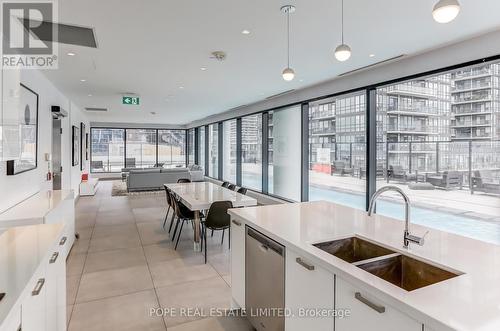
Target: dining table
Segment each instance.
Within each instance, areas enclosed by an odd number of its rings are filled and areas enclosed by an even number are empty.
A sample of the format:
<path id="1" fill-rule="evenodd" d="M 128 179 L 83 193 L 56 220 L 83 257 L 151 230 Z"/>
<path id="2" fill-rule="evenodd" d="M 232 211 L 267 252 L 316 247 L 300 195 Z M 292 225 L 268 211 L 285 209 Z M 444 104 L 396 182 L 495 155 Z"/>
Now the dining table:
<path id="1" fill-rule="evenodd" d="M 257 206 L 257 200 L 253 198 L 221 186 L 211 182 L 203 181 L 205 182 L 177 183 L 165 183 L 164 186 L 170 190 L 187 208 L 194 212 L 194 251 L 201 251 L 201 225 L 200 215 L 201 211 L 209 210 L 209 209 L 213 202 L 220 201 L 231 201 L 233 208 L 242 207 Z"/>

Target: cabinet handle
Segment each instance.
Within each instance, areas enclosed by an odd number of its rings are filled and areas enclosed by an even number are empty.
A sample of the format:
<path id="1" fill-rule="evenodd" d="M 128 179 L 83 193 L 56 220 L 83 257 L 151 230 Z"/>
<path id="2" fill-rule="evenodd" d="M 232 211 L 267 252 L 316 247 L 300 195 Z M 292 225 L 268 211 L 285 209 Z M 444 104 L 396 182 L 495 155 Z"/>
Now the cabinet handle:
<path id="1" fill-rule="evenodd" d="M 59 255 L 59 253 L 58 252 L 54 252 L 49 261 L 50 264 L 52 264 L 56 262 Z"/>
<path id="2" fill-rule="evenodd" d="M 385 311 L 385 307 L 381 305 L 376 304 L 367 299 L 368 298 L 363 297 L 361 293 L 359 292 L 355 292 L 355 298 L 371 308 L 379 313 L 384 313 Z"/>
<path id="3" fill-rule="evenodd" d="M 242 225 L 241 222 L 234 220 L 232 220 L 232 223 L 238 226 L 241 226 Z"/>
<path id="4" fill-rule="evenodd" d="M 67 239 L 67 237 L 65 236 L 63 237 L 62 237 L 59 243 L 60 246 L 64 245 Z"/>
<path id="5" fill-rule="evenodd" d="M 308 270 L 311 271 L 315 270 L 315 269 L 314 265 L 311 265 L 305 262 L 300 258 L 296 258 L 296 262 Z"/>
<path id="6" fill-rule="evenodd" d="M 35 287 L 32 292 L 32 296 L 36 296 L 39 295 L 42 289 L 45 282 L 45 280 L 44 278 L 40 278 L 37 283 Z"/>

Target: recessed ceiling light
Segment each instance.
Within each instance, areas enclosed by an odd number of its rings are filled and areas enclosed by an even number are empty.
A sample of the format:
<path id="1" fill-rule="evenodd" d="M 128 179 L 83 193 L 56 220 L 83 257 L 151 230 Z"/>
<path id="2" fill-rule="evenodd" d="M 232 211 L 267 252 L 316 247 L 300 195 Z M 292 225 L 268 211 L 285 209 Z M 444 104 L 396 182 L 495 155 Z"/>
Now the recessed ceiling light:
<path id="1" fill-rule="evenodd" d="M 80 79 L 81 82 L 86 82 L 86 79 Z"/>
<path id="2" fill-rule="evenodd" d="M 179 86 L 179 89 L 184 89 L 184 86 Z"/>
<path id="3" fill-rule="evenodd" d="M 201 67 L 200 70 L 203 71 L 207 70 L 207 68 L 203 67 Z"/>
<path id="4" fill-rule="evenodd" d="M 376 55 L 374 54 L 369 54 L 369 57 L 374 57 Z"/>
<path id="5" fill-rule="evenodd" d="M 69 52 L 66 54 L 69 56 L 75 56 L 76 54 L 77 53 Z"/>
<path id="6" fill-rule="evenodd" d="M 303 82 L 304 80 L 303 79 L 299 79 L 299 82 Z"/>
<path id="7" fill-rule="evenodd" d="M 243 29 L 241 33 L 245 35 L 249 35 L 250 33 L 250 31 L 246 29 L 244 29 L 244 31 Z"/>
<path id="8" fill-rule="evenodd" d="M 92 94 L 88 94 L 88 97 L 92 97 Z"/>

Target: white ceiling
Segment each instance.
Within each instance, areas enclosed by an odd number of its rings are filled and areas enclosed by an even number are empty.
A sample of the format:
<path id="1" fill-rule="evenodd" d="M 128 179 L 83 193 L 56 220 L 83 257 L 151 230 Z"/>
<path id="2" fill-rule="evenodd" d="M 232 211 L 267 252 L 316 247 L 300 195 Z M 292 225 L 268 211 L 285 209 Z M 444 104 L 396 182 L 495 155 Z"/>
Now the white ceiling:
<path id="1" fill-rule="evenodd" d="M 444 25 L 434 22 L 431 13 L 435 0 L 345 0 L 345 41 L 352 47 L 353 55 L 349 61 L 341 63 L 334 60 L 333 51 L 340 39 L 340 0 L 251 1 L 237 0 L 65 0 L 59 2 L 59 22 L 95 28 L 98 45 L 97 49 L 60 45 L 59 70 L 46 71 L 47 77 L 81 107 L 107 107 L 109 112 L 90 116 L 93 121 L 183 124 L 242 105 L 252 103 L 286 90 L 300 88 L 333 78 L 341 73 L 402 54 L 412 54 L 478 35 L 499 28 L 500 0 L 461 0 L 462 8 L 457 20 Z M 298 8 L 291 18 L 291 66 L 298 74 L 293 82 L 284 82 L 280 73 L 286 65 L 286 32 L 285 17 L 280 11 L 281 5 L 292 3 Z M 133 112 L 120 104 L 122 92 L 133 92 L 140 95 L 142 106 Z M 227 53 L 227 60 L 221 63 L 209 58 L 211 51 L 222 50 Z M 243 29 L 251 30 L 251 35 L 240 34 Z M 67 56 L 66 52 L 75 52 L 76 56 Z"/>

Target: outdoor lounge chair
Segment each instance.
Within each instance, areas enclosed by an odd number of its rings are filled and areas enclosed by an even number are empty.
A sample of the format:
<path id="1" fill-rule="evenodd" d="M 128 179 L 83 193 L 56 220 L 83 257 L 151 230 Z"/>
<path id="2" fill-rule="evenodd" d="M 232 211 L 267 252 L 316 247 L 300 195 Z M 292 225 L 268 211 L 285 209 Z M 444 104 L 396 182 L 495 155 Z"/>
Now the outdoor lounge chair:
<path id="1" fill-rule="evenodd" d="M 431 184 L 436 187 L 440 187 L 446 189 L 450 189 L 456 187 L 462 190 L 463 182 L 463 176 L 461 172 L 455 171 L 445 171 L 441 173 L 431 174 L 426 174 L 425 181 Z"/>
<path id="2" fill-rule="evenodd" d="M 408 173 L 402 166 L 398 165 L 391 165 L 390 164 L 388 173 L 387 180 L 388 181 L 392 179 L 406 182 L 407 181 L 416 179 L 416 175 Z"/>
<path id="3" fill-rule="evenodd" d="M 331 172 L 332 176 L 334 174 L 339 174 L 342 176 L 346 174 L 350 174 L 353 175 L 354 171 L 355 170 L 351 167 L 349 167 L 347 166 L 345 161 L 334 161 L 334 164 L 332 165 Z"/>
<path id="4" fill-rule="evenodd" d="M 476 170 L 471 178 L 471 194 L 474 194 L 474 192 L 480 192 L 496 194 L 500 194 L 500 171 L 484 170 Z"/>
<path id="5" fill-rule="evenodd" d="M 91 161 L 91 167 L 92 171 L 98 172 L 99 171 L 104 172 L 104 170 L 103 161 Z"/>

